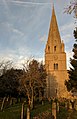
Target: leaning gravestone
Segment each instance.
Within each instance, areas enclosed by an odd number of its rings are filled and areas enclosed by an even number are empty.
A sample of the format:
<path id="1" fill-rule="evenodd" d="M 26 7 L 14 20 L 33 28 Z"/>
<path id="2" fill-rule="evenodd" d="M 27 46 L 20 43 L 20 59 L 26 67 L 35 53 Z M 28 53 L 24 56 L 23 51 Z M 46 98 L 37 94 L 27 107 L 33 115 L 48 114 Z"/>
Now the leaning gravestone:
<path id="1" fill-rule="evenodd" d="M 1 108 L 1 112 L 3 110 L 5 99 L 6 101 L 6 97 L 4 97 L 2 103 Z"/>
<path id="2" fill-rule="evenodd" d="M 75 100 L 74 108 L 77 112 L 77 100 Z"/>
<path id="3" fill-rule="evenodd" d="M 56 119 L 56 103 L 54 101 L 52 104 L 52 114 L 54 117 L 54 119 Z"/>

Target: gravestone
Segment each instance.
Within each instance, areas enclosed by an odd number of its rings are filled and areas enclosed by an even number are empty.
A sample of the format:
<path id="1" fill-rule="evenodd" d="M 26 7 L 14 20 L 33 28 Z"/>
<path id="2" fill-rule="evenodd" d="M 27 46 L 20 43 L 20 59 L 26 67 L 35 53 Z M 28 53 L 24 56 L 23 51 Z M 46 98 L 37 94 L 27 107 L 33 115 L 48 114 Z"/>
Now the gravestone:
<path id="1" fill-rule="evenodd" d="M 72 109 L 72 105 L 70 101 L 69 104 L 69 109 Z"/>
<path id="2" fill-rule="evenodd" d="M 54 101 L 52 104 L 52 114 L 54 117 L 54 119 L 56 119 L 56 103 Z"/>
<path id="3" fill-rule="evenodd" d="M 68 109 L 68 103 L 69 102 L 65 101 L 65 108 Z"/>
<path id="4" fill-rule="evenodd" d="M 77 100 L 75 100 L 75 102 L 74 107 L 77 112 Z"/>
<path id="5" fill-rule="evenodd" d="M 22 105 L 21 115 L 21 119 L 25 118 L 24 117 L 24 102 Z"/>
<path id="6" fill-rule="evenodd" d="M 57 104 L 57 112 L 59 112 L 59 102 L 55 103 Z"/>
<path id="7" fill-rule="evenodd" d="M 73 99 L 71 100 L 70 100 L 72 107 L 73 110 L 75 107 L 75 102 L 77 101 Z"/>
<path id="8" fill-rule="evenodd" d="M 27 118 L 25 119 L 30 119 L 30 110 L 27 106 Z"/>
<path id="9" fill-rule="evenodd" d="M 2 112 L 4 105 L 6 98 L 7 97 L 4 97 L 2 102 L 1 109 Z"/>

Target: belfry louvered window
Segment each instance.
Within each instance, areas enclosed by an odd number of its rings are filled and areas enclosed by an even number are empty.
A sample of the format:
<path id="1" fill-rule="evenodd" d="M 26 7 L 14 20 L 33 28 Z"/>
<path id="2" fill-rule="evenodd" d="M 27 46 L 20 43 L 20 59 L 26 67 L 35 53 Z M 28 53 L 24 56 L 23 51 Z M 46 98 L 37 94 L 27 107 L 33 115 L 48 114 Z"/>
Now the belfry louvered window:
<path id="1" fill-rule="evenodd" d="M 48 46 L 48 52 L 50 52 L 50 46 Z"/>
<path id="2" fill-rule="evenodd" d="M 54 46 L 54 52 L 56 52 L 56 46 Z"/>
<path id="3" fill-rule="evenodd" d="M 56 64 L 58 63 L 54 64 L 54 70 L 58 70 L 58 64 Z"/>

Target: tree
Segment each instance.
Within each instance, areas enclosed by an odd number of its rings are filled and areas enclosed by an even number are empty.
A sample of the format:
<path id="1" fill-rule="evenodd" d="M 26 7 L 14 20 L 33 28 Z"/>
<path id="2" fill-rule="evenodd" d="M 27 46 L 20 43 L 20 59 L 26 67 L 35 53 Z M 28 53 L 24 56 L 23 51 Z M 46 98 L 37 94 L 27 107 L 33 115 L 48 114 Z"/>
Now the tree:
<path id="1" fill-rule="evenodd" d="M 12 104 L 12 101 L 11 102 L 12 98 L 13 97 L 14 97 L 18 99 L 19 93 L 20 95 L 19 88 L 19 78 L 23 73 L 23 71 L 19 69 L 16 69 L 12 68 L 7 70 L 5 71 L 7 72 L 3 72 L 3 73 L 0 77 L 0 97 L 3 97 L 3 101 L 1 106 L 1 110 L 3 110 L 4 103 L 6 99 L 6 98 L 11 100 L 9 100 L 11 103 L 9 104 Z"/>
<path id="2" fill-rule="evenodd" d="M 0 76 L 7 71 L 7 70 L 12 68 L 12 61 L 8 60 L 9 61 L 4 61 L 4 60 L 0 62 Z"/>
<path id="3" fill-rule="evenodd" d="M 77 20 L 77 0 L 71 0 L 70 5 L 68 5 L 68 6 L 65 10 L 65 12 L 70 13 L 68 14 L 74 13 L 74 16 Z"/>
<path id="4" fill-rule="evenodd" d="M 19 82 L 19 78 L 22 74 L 22 70 L 15 69 L 11 68 L 12 69 L 9 69 L 0 76 L 0 96 L 4 96 L 2 97 L 7 96 L 17 97 L 19 92 L 18 93 Z"/>
<path id="5" fill-rule="evenodd" d="M 69 74 L 69 80 L 68 81 L 65 81 L 65 85 L 66 85 L 68 91 L 74 92 L 77 91 L 77 43 L 74 43 L 74 45 L 73 45 L 73 50 L 72 50 L 74 54 L 73 54 L 73 58 L 70 58 L 70 63 L 72 67 L 70 67 L 70 70 L 68 70 L 68 74 Z M 74 13 L 74 18 L 76 18 L 76 20 L 77 20 L 77 0 L 71 0 L 70 5 L 68 5 L 68 7 L 66 8 L 66 10 L 65 10 L 66 13 L 69 13 L 69 14 Z M 73 32 L 74 38 L 75 38 L 75 42 L 77 42 L 77 27 L 75 28 L 74 32 Z M 77 21 L 76 21 L 77 22 Z"/>
<path id="6" fill-rule="evenodd" d="M 73 54 L 74 52 L 73 58 L 70 59 L 70 64 L 73 66 L 69 68 L 71 69 L 68 71 L 69 75 L 69 80 L 65 82 L 66 88 L 67 86 L 68 91 L 74 92 L 77 91 L 77 43 L 75 43 L 73 47 Z M 77 27 L 74 31 L 74 36 L 76 40 L 74 41 L 77 42 Z"/>
<path id="7" fill-rule="evenodd" d="M 25 64 L 24 66 L 25 68 L 24 73 L 20 80 L 20 82 L 22 89 L 20 90 L 24 90 L 26 97 L 27 95 L 28 100 L 28 104 L 29 108 L 31 108 L 32 109 L 34 105 L 34 96 L 36 99 L 36 95 L 37 97 L 40 92 L 43 97 L 44 93 L 44 90 L 46 86 L 46 79 L 45 81 L 46 77 L 46 72 L 44 68 L 43 64 L 41 64 L 37 61 L 33 59 L 32 61 L 28 61 L 25 67 Z"/>

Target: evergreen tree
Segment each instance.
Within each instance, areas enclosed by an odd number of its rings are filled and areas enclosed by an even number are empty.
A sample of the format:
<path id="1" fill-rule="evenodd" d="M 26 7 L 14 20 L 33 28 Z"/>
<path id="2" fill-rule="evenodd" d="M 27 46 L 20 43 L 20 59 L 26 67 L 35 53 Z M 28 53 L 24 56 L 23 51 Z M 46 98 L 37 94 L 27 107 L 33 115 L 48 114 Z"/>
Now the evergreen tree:
<path id="1" fill-rule="evenodd" d="M 73 53 L 73 58 L 70 59 L 70 63 L 72 67 L 70 67 L 70 70 L 68 72 L 69 76 L 69 80 L 65 82 L 65 84 L 67 88 L 67 90 L 73 92 L 77 91 L 77 27 L 74 31 L 74 35 L 75 41 L 73 48 L 73 50 L 72 50 L 74 54 Z"/>

